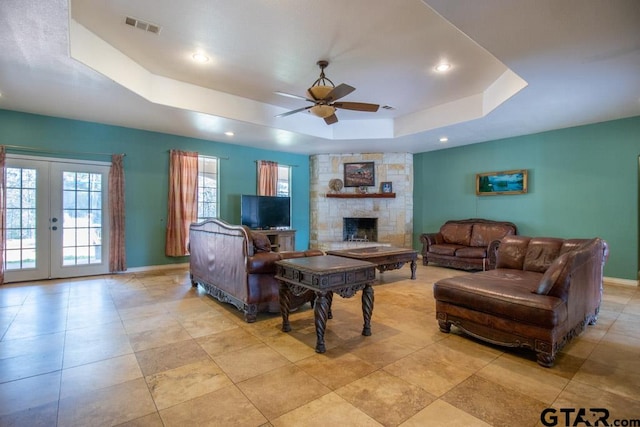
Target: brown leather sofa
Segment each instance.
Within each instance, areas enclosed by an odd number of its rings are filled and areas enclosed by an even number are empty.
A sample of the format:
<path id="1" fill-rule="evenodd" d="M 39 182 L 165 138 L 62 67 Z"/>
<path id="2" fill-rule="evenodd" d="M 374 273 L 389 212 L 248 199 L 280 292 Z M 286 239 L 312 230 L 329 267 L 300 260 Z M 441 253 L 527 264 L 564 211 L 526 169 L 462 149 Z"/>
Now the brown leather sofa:
<path id="1" fill-rule="evenodd" d="M 230 303 L 244 313 L 245 320 L 250 323 L 255 322 L 258 312 L 265 312 L 279 313 L 279 283 L 274 279 L 276 268 L 275 262 L 282 259 L 323 255 L 322 251 L 314 250 L 291 252 L 271 252 L 271 243 L 264 234 L 254 233 L 242 226 L 229 224 L 220 220 L 214 219 L 198 223 L 191 224 L 189 237 L 190 259 L 190 273 L 193 286 L 201 285 L 207 293 L 222 302 Z M 291 307 L 295 309 L 313 298 L 313 293 L 292 299 Z"/>
<path id="2" fill-rule="evenodd" d="M 423 245 L 422 252 L 423 266 L 431 262 L 446 267 L 467 270 L 487 270 L 494 267 L 490 261 L 489 253 L 491 242 L 502 238 L 507 235 L 517 235 L 517 226 L 510 222 L 489 220 L 475 218 L 462 220 L 452 220 L 445 222 L 437 233 L 424 233 L 419 237 Z"/>
<path id="3" fill-rule="evenodd" d="M 596 323 L 602 295 L 603 268 L 608 256 L 608 244 L 600 238 L 583 239 L 534 238 L 522 236 L 507 236 L 500 241 L 496 254 L 496 269 L 443 279 L 435 283 L 433 289 L 436 302 L 436 316 L 441 332 L 449 333 L 453 324 L 469 335 L 494 344 L 511 347 L 525 347 L 536 351 L 538 364 L 547 367 L 551 367 L 559 350 L 572 338 L 580 333 L 586 325 Z"/>

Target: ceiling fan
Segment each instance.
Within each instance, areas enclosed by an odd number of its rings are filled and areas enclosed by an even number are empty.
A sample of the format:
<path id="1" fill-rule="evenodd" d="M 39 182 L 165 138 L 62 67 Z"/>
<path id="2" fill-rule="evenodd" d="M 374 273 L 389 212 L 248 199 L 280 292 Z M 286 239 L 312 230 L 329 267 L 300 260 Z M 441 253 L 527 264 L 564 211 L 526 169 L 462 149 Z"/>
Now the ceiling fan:
<path id="1" fill-rule="evenodd" d="M 309 106 L 290 111 L 278 115 L 275 117 L 283 117 L 308 110 L 313 114 L 324 119 L 328 126 L 339 121 L 335 113 L 336 109 L 343 109 L 368 112 L 375 112 L 379 109 L 379 104 L 374 104 L 358 102 L 335 102 L 354 91 L 355 88 L 346 84 L 342 84 L 335 86 L 333 82 L 325 76 L 324 69 L 330 64 L 325 60 L 321 60 L 316 63 L 320 68 L 321 72 L 319 77 L 307 91 L 308 97 L 304 97 L 280 92 L 274 92 L 279 95 L 305 100 L 314 104 Z"/>

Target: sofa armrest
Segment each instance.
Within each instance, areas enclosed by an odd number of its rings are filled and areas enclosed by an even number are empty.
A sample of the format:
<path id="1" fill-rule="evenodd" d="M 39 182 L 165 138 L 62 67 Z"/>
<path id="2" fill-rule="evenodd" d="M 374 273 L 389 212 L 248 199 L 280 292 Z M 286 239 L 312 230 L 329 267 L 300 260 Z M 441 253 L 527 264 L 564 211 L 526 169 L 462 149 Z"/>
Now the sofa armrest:
<path id="1" fill-rule="evenodd" d="M 281 254 L 277 252 L 260 252 L 251 257 L 247 257 L 247 274 L 258 274 L 271 273 L 275 274 L 276 270 L 275 262 L 281 260 L 282 258 Z"/>
<path id="2" fill-rule="evenodd" d="M 493 270 L 496 266 L 497 254 L 500 244 L 501 240 L 494 240 L 487 246 L 487 255 L 486 270 Z"/>
<path id="3" fill-rule="evenodd" d="M 420 241 L 422 242 L 423 246 L 422 254 L 425 255 L 428 251 L 429 246 L 443 243 L 444 241 L 441 233 L 424 233 L 420 235 Z"/>
<path id="4" fill-rule="evenodd" d="M 603 267 L 607 257 L 607 243 L 601 239 L 595 238 L 586 243 L 578 249 L 566 253 L 557 258 L 545 273 L 538 289 L 538 293 L 541 293 L 559 298 L 566 302 L 568 311 L 568 318 L 570 325 L 578 322 L 587 321 L 592 324 L 596 321 L 602 297 Z"/>

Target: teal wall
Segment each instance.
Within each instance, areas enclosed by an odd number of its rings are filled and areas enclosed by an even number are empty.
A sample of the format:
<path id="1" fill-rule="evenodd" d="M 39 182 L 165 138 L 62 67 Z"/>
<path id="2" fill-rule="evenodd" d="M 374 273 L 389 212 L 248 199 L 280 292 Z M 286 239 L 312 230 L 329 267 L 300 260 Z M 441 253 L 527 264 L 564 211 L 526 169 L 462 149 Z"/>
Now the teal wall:
<path id="1" fill-rule="evenodd" d="M 640 152 L 640 117 L 625 119 L 565 129 L 418 154 L 414 155 L 414 247 L 420 247 L 419 236 L 422 232 L 437 231 L 445 220 L 476 217 L 512 221 L 518 226 L 519 234 L 534 236 L 553 236 L 571 238 L 600 236 L 609 242 L 610 256 L 605 268 L 605 276 L 636 280 L 638 268 L 638 159 Z M 527 168 L 529 175 L 529 194 L 502 196 L 475 196 L 475 174 L 479 173 Z"/>
<path id="2" fill-rule="evenodd" d="M 269 160 L 292 166 L 292 227 L 296 229 L 296 249 L 307 249 L 309 240 L 309 163 L 308 156 L 271 151 L 178 136 L 86 122 L 0 110 L 0 144 L 15 145 L 62 151 L 125 153 L 126 209 L 126 235 L 127 267 L 136 267 L 186 262 L 187 258 L 171 258 L 164 255 L 165 230 L 167 210 L 169 149 L 180 149 L 223 158 L 220 162 L 220 218 L 234 224 L 240 223 L 240 194 L 256 194 L 256 160 Z M 63 155 L 69 157 L 91 160 L 110 161 L 109 156 Z M 41 153 L 45 156 L 57 157 L 53 154 Z M 8 149 L 9 154 L 18 151 Z M 19 154 L 35 154 L 24 151 Z"/>
<path id="3" fill-rule="evenodd" d="M 638 267 L 638 157 L 640 153 L 640 117 L 602 123 L 418 154 L 414 155 L 414 247 L 419 248 L 419 233 L 437 230 L 447 219 L 477 217 L 512 221 L 518 225 L 520 234 L 536 236 L 580 237 L 600 236 L 609 242 L 611 255 L 605 269 L 606 276 L 635 280 Z M 309 240 L 309 156 L 298 155 L 99 124 L 0 110 L 0 144 L 17 145 L 64 151 L 125 153 L 126 194 L 127 260 L 129 268 L 183 262 L 184 258 L 164 257 L 164 236 L 166 220 L 168 183 L 168 150 L 176 148 L 224 158 L 220 163 L 220 217 L 228 222 L 240 223 L 240 194 L 255 194 L 256 160 L 267 159 L 292 166 L 292 225 L 296 230 L 296 249 L 307 249 Z M 526 168 L 529 172 L 529 193 L 524 195 L 479 197 L 475 195 L 475 173 Z M 71 157 L 105 161 L 105 157 L 81 156 Z"/>

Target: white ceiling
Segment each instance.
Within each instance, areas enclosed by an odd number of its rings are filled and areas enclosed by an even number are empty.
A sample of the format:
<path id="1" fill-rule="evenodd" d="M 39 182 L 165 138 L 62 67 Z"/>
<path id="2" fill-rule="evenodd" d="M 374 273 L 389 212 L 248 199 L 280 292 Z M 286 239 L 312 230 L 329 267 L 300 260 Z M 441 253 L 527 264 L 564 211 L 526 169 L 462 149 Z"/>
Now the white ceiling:
<path id="1" fill-rule="evenodd" d="M 322 0 L 135 0 L 1 0 L 0 9 L 0 108 L 103 123 L 302 154 L 358 152 L 421 152 L 631 116 L 640 115 L 640 0 Z M 306 101 L 275 95 L 276 90 L 301 96 L 320 74 L 316 62 L 322 58 L 331 62 L 325 73 L 335 84 L 346 83 L 357 89 L 342 100 L 393 106 L 373 113 L 338 110 L 339 123 L 327 127 L 323 120 L 305 112 L 277 119 L 274 115 L 309 105 Z M 157 35 L 124 24 L 126 15 L 161 26 Z M 194 62 L 191 55 L 200 50 L 211 58 L 205 65 Z M 453 66 L 447 74 L 436 73 L 433 67 L 444 60 Z M 443 135 L 450 139 L 446 144 L 438 141 Z"/>

